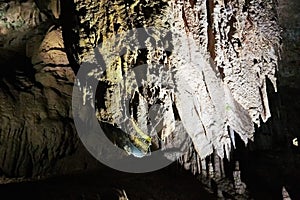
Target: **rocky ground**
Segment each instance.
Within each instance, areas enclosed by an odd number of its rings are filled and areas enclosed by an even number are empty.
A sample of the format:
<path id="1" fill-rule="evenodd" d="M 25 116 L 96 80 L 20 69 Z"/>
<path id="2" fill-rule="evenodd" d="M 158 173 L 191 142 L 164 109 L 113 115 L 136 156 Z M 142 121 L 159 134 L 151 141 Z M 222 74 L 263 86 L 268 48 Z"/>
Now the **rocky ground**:
<path id="1" fill-rule="evenodd" d="M 180 169 L 175 163 L 173 165 L 162 170 L 156 172 L 141 174 L 129 174 L 116 171 L 106 168 L 100 171 L 95 171 L 83 173 L 76 173 L 66 176 L 59 176 L 50 178 L 43 180 L 31 181 L 19 183 L 11 183 L 0 186 L 1 199 L 18 199 L 22 198 L 27 199 L 41 199 L 50 200 L 54 199 L 61 200 L 113 200 L 118 198 L 114 197 L 117 193 L 115 189 L 127 191 L 126 192 L 128 199 L 133 200 L 183 200 L 216 199 L 216 197 L 203 189 L 196 178 L 190 173 Z"/>

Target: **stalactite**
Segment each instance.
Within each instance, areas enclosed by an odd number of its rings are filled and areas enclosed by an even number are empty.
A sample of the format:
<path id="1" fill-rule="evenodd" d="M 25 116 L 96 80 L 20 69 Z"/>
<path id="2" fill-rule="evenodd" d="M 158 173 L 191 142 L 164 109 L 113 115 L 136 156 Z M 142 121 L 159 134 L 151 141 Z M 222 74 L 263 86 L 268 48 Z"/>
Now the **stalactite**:
<path id="1" fill-rule="evenodd" d="M 130 121 L 134 121 L 140 132 L 160 138 L 155 142 L 164 148 L 177 141 L 175 135 L 186 134 L 191 138 L 188 143 L 189 148 L 179 161 L 194 173 L 202 173 L 207 170 L 207 176 L 213 178 L 222 178 L 224 174 L 223 159 L 225 154 L 229 160 L 232 145 L 235 149 L 235 134 L 236 132 L 247 145 L 248 140 L 253 140 L 254 124 L 260 125 L 260 118 L 265 122 L 270 116 L 266 87 L 266 79 L 270 79 L 276 89 L 276 73 L 280 46 L 280 30 L 277 24 L 276 11 L 276 5 L 272 0 L 264 1 L 249 1 L 241 0 L 237 1 L 209 0 L 185 1 L 187 0 L 122 2 L 116 1 L 90 2 L 92 9 L 84 8 L 87 3 L 77 0 L 75 4 L 81 24 L 78 30 L 80 38 L 79 46 L 81 61 L 93 61 L 91 49 L 100 41 L 105 47 L 100 52 L 104 59 L 108 61 L 105 75 L 99 78 L 99 74 L 104 73 L 99 69 L 88 74 L 101 82 L 105 87 L 102 94 L 95 97 L 104 104 L 96 105 L 98 121 L 118 126 L 123 129 L 129 130 L 129 135 L 136 134 L 134 130 L 126 125 Z M 130 28 L 152 26 L 172 31 L 172 52 L 168 55 L 164 50 L 165 40 L 164 35 L 166 31 L 154 32 L 153 37 L 143 41 L 132 41 L 128 43 L 122 39 L 112 46 L 109 42 L 114 41 L 114 34 L 123 34 Z M 149 51 L 143 51 L 136 49 L 126 52 L 121 56 L 109 54 L 114 51 L 121 51 L 122 47 L 139 46 L 142 42 Z M 159 102 L 160 106 L 154 118 L 155 123 L 148 118 L 149 109 Z M 213 154 L 213 162 L 205 163 L 205 158 Z M 147 64 L 147 70 L 137 71 L 141 64 Z M 127 107 L 127 99 L 130 103 L 130 112 L 123 112 Z M 92 10 L 98 9 L 96 16 L 91 18 Z M 161 124 L 161 130 L 157 130 L 151 126 Z"/>
<path id="2" fill-rule="evenodd" d="M 60 157 L 72 154 L 77 143 L 73 136 L 73 130 L 69 106 L 73 75 L 68 67 L 75 63 L 93 62 L 93 48 L 102 42 L 107 48 L 100 53 L 108 62 L 106 73 L 101 77 L 102 70 L 94 71 L 89 75 L 100 81 L 101 93 L 97 96 L 103 105 L 96 104 L 98 120 L 113 125 L 119 125 L 130 133 L 130 138 L 118 135 L 120 143 L 118 145 L 128 153 L 140 157 L 147 155 L 149 148 L 155 146 L 154 150 L 180 146 L 179 141 L 186 137 L 184 149 L 185 154 L 180 157 L 179 162 L 194 174 L 201 174 L 201 180 L 211 186 L 216 183 L 219 196 L 233 188 L 236 194 L 245 194 L 245 186 L 241 179 L 241 172 L 238 166 L 233 172 L 234 185 L 225 179 L 223 158 L 230 155 L 232 148 L 236 148 L 234 134 L 238 134 L 245 143 L 253 138 L 254 127 L 253 122 L 260 125 L 260 118 L 265 122 L 270 116 L 266 86 L 266 79 L 270 80 L 276 90 L 276 73 L 280 46 L 280 30 L 277 24 L 276 5 L 272 0 L 253 0 L 225 1 L 221 0 L 169 1 L 123 1 L 119 0 L 111 1 L 64 1 L 52 0 L 50 7 L 53 17 L 62 20 L 62 29 L 53 26 L 44 38 L 31 38 L 27 44 L 22 43 L 26 48 L 26 55 L 31 58 L 37 72 L 33 83 L 18 73 L 19 82 L 12 84 L 4 80 L 2 84 L 9 89 L 0 93 L 4 103 L 0 105 L 1 114 L 3 112 L 0 140 L 4 142 L 0 149 L 2 160 L 1 173 L 14 176 L 36 175 L 51 172 L 51 167 Z M 20 39 L 16 34 L 25 30 L 22 24 L 26 19 L 30 20 L 30 30 L 44 21 L 45 17 L 34 4 L 22 3 L 16 7 L 24 17 L 12 15 L 15 11 L 11 1 L 7 20 L 1 15 L 1 30 L 8 39 L 1 41 L 3 48 L 14 48 Z M 125 41 L 115 46 L 110 46 L 110 40 L 117 34 L 121 34 L 133 28 L 152 26 L 162 28 L 166 31 L 154 33 L 152 40 L 128 42 Z M 126 52 L 121 56 L 110 56 L 111 51 L 134 45 L 138 46 L 139 42 L 146 44 L 147 51 L 136 49 Z M 85 87 L 82 82 L 83 103 L 93 103 L 93 95 L 92 88 Z M 173 47 L 171 53 L 164 51 L 165 33 L 171 29 Z M 24 121 L 11 120 L 9 112 L 14 113 L 13 120 L 18 115 L 26 116 Z M 147 64 L 147 70 L 138 70 L 140 64 Z M 27 110 L 26 106 L 32 105 L 36 102 L 32 107 L 39 106 L 39 109 Z M 24 14 L 27 6 L 34 6 L 30 13 Z M 56 139 L 56 132 L 62 132 L 62 138 Z M 128 102 L 131 110 L 124 114 Z M 166 154 L 167 158 L 174 160 L 174 155 Z M 14 98 L 21 98 L 20 104 L 16 103 Z M 127 147 L 133 143 L 135 151 Z M 34 128 L 27 128 L 33 124 L 39 124 Z M 283 195 L 289 196 L 283 187 Z M 17 88 L 22 88 L 19 96 Z M 61 3 L 63 12 L 59 11 Z M 31 87 L 33 95 L 28 92 Z M 29 165 L 33 169 L 25 169 Z M 152 118 L 147 116 L 152 112 Z"/>

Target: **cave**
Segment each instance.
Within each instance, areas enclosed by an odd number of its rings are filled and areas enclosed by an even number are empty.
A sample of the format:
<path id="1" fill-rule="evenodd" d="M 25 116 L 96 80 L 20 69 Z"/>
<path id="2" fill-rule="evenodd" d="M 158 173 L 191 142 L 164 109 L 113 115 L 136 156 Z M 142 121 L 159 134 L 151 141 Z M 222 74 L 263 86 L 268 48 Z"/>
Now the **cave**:
<path id="1" fill-rule="evenodd" d="M 0 199 L 8 199 L 125 200 L 149 200 L 250 199 L 300 199 L 300 151 L 299 147 L 300 93 L 299 59 L 300 47 L 300 2 L 296 0 L 85 0 L 1 0 L 0 6 Z"/>

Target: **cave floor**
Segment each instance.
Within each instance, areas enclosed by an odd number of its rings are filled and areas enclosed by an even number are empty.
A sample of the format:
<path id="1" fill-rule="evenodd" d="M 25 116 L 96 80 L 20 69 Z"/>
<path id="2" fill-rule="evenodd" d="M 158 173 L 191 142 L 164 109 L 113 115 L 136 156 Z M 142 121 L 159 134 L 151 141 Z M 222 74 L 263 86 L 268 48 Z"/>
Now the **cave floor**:
<path id="1" fill-rule="evenodd" d="M 64 199 L 69 200 L 112 200 L 116 199 L 112 195 L 112 188 L 123 189 L 125 190 L 127 195 L 130 200 L 183 200 L 216 199 L 213 195 L 204 190 L 199 181 L 189 172 L 180 169 L 173 163 L 172 165 L 164 169 L 155 172 L 140 174 L 132 174 L 120 172 L 106 168 L 105 170 L 93 171 L 82 173 L 77 173 L 69 175 L 53 177 L 42 180 L 27 182 L 5 184 L 0 186 L 1 200 L 12 199 L 31 199 L 60 200 Z"/>

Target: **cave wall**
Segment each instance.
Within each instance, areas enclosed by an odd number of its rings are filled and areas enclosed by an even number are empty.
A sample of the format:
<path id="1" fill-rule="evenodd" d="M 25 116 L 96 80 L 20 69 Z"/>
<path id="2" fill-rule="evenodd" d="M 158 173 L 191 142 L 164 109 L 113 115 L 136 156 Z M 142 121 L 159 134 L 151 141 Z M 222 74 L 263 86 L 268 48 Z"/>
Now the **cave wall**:
<path id="1" fill-rule="evenodd" d="M 72 119 L 71 106 L 71 98 L 74 79 L 74 73 L 71 68 L 66 54 L 62 37 L 62 30 L 58 28 L 57 21 L 53 21 L 51 11 L 41 12 L 33 1 L 20 2 L 16 1 L 9 1 L 1 3 L 1 23 L 0 27 L 1 51 L 1 66 L 0 97 L 1 101 L 0 110 L 0 131 L 1 177 L 35 177 L 86 169 L 91 164 L 96 166 L 96 163 L 80 144 Z"/>
<path id="2" fill-rule="evenodd" d="M 289 141 L 297 136 L 299 139 L 299 123 L 297 123 L 299 114 L 299 104 L 298 106 L 299 98 L 299 61 L 300 33 L 299 26 L 300 22 L 299 13 L 299 2 L 290 0 L 291 1 L 279 1 L 280 6 L 279 19 L 283 30 L 282 33 L 283 41 L 282 58 L 279 67 L 279 83 L 281 87 L 280 94 L 281 98 L 282 110 L 282 115 L 283 123 L 285 127 L 285 133 L 287 136 Z"/>
<path id="3" fill-rule="evenodd" d="M 58 14 L 53 14 L 52 7 L 46 6 L 39 10 L 33 1 L 18 4 L 14 2 L 1 3 L 1 54 L 2 66 L 8 66 L 1 68 L 1 104 L 0 108 L 1 118 L 0 156 L 2 161 L 1 166 L 1 174 L 12 177 L 33 176 L 67 172 L 78 169 L 84 169 L 91 165 L 95 166 L 95 162 L 84 149 L 77 137 L 72 120 L 71 109 L 71 91 L 73 86 L 74 74 L 71 69 L 77 70 L 81 62 L 90 60 L 91 49 L 99 42 L 103 42 L 112 35 L 132 28 L 143 26 L 145 21 L 149 25 L 169 26 L 159 19 L 159 10 L 168 4 L 164 1 L 152 1 L 148 4 L 143 1 L 134 2 L 130 1 L 77 1 L 63 1 L 61 7 L 62 12 Z M 280 108 L 273 108 L 284 116 L 280 116 L 285 127 L 277 130 L 279 136 L 278 130 L 283 130 L 289 139 L 297 136 L 298 125 L 296 121 L 298 104 L 293 100 L 298 98 L 298 92 L 299 39 L 297 1 L 289 1 L 279 1 L 279 21 L 283 29 L 283 50 L 281 54 L 282 59 L 279 66 L 279 94 L 283 94 L 281 98 Z M 199 162 L 199 157 L 192 148 L 183 162 L 186 162 L 186 168 L 191 169 L 196 173 Z M 227 45 L 217 41 L 200 38 L 196 38 L 203 44 L 203 51 L 209 51 L 215 57 L 214 45 Z M 260 138 L 262 148 L 272 148 L 274 144 L 269 144 L 270 135 Z M 262 100 L 254 103 L 258 107 L 252 112 L 256 113 L 265 112 L 265 120 L 269 114 L 262 110 L 262 105 L 267 103 Z M 195 33 L 200 27 L 192 27 L 194 18 L 187 13 L 188 22 Z M 192 13 L 194 1 L 184 3 L 187 9 Z M 128 63 L 135 59 L 135 54 L 128 54 Z M 204 30 L 204 38 L 212 36 L 205 35 L 213 30 Z M 21 17 L 12 15 L 19 12 L 23 13 Z M 275 96 L 270 95 L 271 103 Z M 211 9 L 211 5 L 202 4 Z M 58 15 L 60 20 L 55 19 Z M 219 57 L 220 61 L 225 58 Z M 43 14 L 41 10 L 48 14 Z"/>

